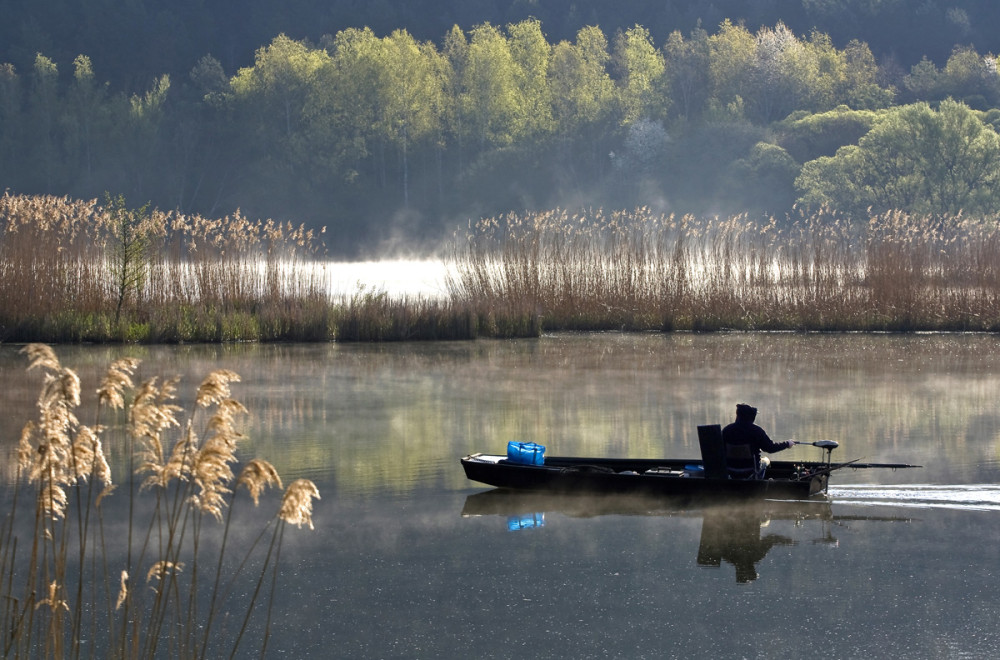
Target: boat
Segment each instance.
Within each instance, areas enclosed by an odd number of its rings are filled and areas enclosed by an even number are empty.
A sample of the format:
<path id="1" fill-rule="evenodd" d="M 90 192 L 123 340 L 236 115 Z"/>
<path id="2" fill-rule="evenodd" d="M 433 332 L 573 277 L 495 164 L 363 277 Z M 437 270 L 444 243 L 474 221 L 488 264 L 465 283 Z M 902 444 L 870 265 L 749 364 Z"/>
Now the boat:
<path id="1" fill-rule="evenodd" d="M 698 459 L 613 458 L 544 456 L 536 463 L 519 462 L 516 456 L 473 453 L 460 459 L 466 475 L 471 480 L 499 488 L 566 493 L 604 493 L 727 499 L 792 499 L 824 498 L 831 473 L 842 468 L 893 468 L 920 467 L 906 464 L 861 463 L 856 460 L 834 464 L 829 457 L 838 444 L 835 440 L 807 443 L 826 450 L 826 461 L 771 461 L 763 479 L 731 479 L 726 471 L 720 424 L 698 426 L 702 457 Z"/>

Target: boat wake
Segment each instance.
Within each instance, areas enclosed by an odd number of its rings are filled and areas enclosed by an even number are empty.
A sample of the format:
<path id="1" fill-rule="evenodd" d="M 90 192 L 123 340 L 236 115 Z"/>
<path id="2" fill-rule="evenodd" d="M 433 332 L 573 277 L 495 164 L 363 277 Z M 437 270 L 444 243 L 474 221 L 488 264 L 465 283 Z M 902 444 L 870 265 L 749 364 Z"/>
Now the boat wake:
<path id="1" fill-rule="evenodd" d="M 1000 511 L 1000 485 L 992 484 L 946 485 L 933 485 L 920 484 L 904 486 L 848 485 L 828 488 L 833 503 L 867 506 L 884 506 L 918 508 L 940 508 L 979 511 Z"/>

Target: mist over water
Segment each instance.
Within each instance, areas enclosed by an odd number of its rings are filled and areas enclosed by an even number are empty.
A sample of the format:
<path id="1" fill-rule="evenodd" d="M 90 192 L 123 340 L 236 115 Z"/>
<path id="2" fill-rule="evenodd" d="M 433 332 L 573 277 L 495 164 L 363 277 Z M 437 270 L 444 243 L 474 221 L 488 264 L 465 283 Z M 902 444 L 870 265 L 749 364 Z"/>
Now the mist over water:
<path id="1" fill-rule="evenodd" d="M 444 298 L 447 294 L 447 278 L 450 270 L 444 261 L 429 259 L 412 260 L 407 259 L 355 262 L 332 262 L 324 265 L 331 297 L 345 296 L 349 297 L 362 290 L 370 292 L 384 292 L 391 296 L 405 296 L 431 298 Z"/>
<path id="2" fill-rule="evenodd" d="M 723 657 L 990 657 L 1000 645 L 994 551 L 1000 541 L 1000 410 L 1000 340 L 993 335 L 671 334 L 554 334 L 531 340 L 346 345 L 59 346 L 59 358 L 82 376 L 86 419 L 97 383 L 110 360 L 125 354 L 143 359 L 137 379 L 181 374 L 180 404 L 189 405 L 196 385 L 210 369 L 229 368 L 243 377 L 232 392 L 250 410 L 241 456 L 271 459 L 286 482 L 302 476 L 315 480 L 323 497 L 314 510 L 315 530 L 286 533 L 270 650 L 275 657 L 369 657 Z M 712 507 L 668 501 L 506 494 L 466 480 L 457 459 L 473 451 L 502 452 L 510 439 L 546 444 L 548 454 L 698 458 L 696 425 L 729 422 L 739 400 L 758 406 L 758 420 L 774 439 L 837 440 L 834 460 L 915 463 L 923 469 L 837 470 L 826 500 Z M 33 416 L 41 378 L 23 373 L 27 362 L 14 346 L 0 346 L 0 376 L 11 385 L 0 392 L 4 484 L 21 425 Z M 799 446 L 779 457 L 812 461 L 823 456 L 817 448 Z M 121 443 L 110 423 L 105 445 L 120 459 Z"/>

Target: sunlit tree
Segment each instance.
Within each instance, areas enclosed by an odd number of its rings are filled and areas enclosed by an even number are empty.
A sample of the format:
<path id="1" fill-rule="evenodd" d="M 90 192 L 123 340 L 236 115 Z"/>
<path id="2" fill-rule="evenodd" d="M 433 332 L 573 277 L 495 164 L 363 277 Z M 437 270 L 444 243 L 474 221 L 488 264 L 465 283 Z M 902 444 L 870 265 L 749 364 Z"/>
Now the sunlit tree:
<path id="1" fill-rule="evenodd" d="M 709 70 L 712 93 L 716 105 L 726 106 L 735 102 L 742 104 L 750 92 L 753 79 L 757 46 L 755 37 L 743 25 L 735 25 L 727 19 L 720 25 L 719 30 L 708 38 L 710 58 Z"/>
<path id="2" fill-rule="evenodd" d="M 540 22 L 534 18 L 507 26 L 509 48 L 515 67 L 515 83 L 520 99 L 521 111 L 524 117 L 524 127 L 525 137 L 546 135 L 552 132 L 552 100 L 549 85 L 548 72 L 552 49 L 542 32 Z"/>
<path id="3" fill-rule="evenodd" d="M 668 105 L 665 89 L 667 82 L 665 77 L 666 67 L 664 56 L 654 45 L 649 31 L 637 25 L 618 35 L 615 42 L 614 59 L 618 75 L 618 91 L 621 110 L 621 123 L 628 124 L 642 118 L 661 117 L 665 115 Z"/>
<path id="4" fill-rule="evenodd" d="M 109 130 L 107 106 L 107 85 L 97 83 L 90 58 L 80 54 L 74 61 L 74 78 L 67 95 L 68 115 L 65 120 L 68 128 L 67 143 L 67 155 L 71 161 L 80 163 L 82 173 L 89 179 L 92 174 L 102 138 Z"/>
<path id="5" fill-rule="evenodd" d="M 405 31 L 397 30 L 382 41 L 382 72 L 378 81 L 378 95 L 380 99 L 379 128 L 400 151 L 402 167 L 402 184 L 404 204 L 409 204 L 409 152 L 411 143 L 424 141 L 431 136 L 439 136 L 443 110 L 444 81 L 437 51 L 429 44 L 421 44 Z"/>
<path id="6" fill-rule="evenodd" d="M 26 159 L 29 166 L 34 168 L 47 189 L 51 189 L 57 176 L 58 158 L 58 137 L 57 133 L 61 103 L 59 96 L 58 68 L 52 60 L 38 52 L 35 59 L 28 92 L 28 120 L 25 125 L 28 142 L 31 146 Z"/>
<path id="7" fill-rule="evenodd" d="M 956 214 L 960 212 L 973 216 L 995 213 L 1000 203 L 1000 136 L 964 104 L 948 99 L 935 111 L 926 102 L 903 106 L 887 112 L 857 144 L 841 147 L 833 157 L 823 157 L 805 164 L 796 182 L 802 201 L 811 205 L 826 204 L 861 215 L 869 208 L 876 212 L 897 209 L 919 214 Z"/>
<path id="8" fill-rule="evenodd" d="M 462 130 L 484 148 L 491 146 L 505 146 L 513 143 L 525 133 L 526 119 L 522 91 L 518 88 L 519 74 L 506 37 L 499 29 L 485 23 L 473 29 L 470 34 L 467 58 L 464 64 L 458 101 Z"/>

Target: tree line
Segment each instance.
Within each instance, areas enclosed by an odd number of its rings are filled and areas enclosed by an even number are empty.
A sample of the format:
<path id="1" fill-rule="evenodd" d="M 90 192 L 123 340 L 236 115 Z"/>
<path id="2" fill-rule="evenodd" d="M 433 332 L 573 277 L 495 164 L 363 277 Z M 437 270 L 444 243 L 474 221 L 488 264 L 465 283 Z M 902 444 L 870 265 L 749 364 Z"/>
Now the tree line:
<path id="1" fill-rule="evenodd" d="M 941 66 L 925 58 L 904 71 L 879 63 L 867 43 L 854 39 L 838 48 L 825 32 L 796 33 L 783 22 L 755 29 L 724 19 L 712 32 L 700 27 L 659 40 L 639 24 L 608 34 L 594 25 L 578 29 L 571 39 L 551 41 L 536 18 L 499 26 L 484 22 L 466 31 L 455 25 L 439 41 L 421 40 L 402 28 L 379 37 L 371 28 L 348 28 L 314 41 L 279 35 L 257 50 L 249 65 L 230 72 L 215 56 L 202 56 L 186 74 L 155 76 L 141 91 L 121 92 L 100 77 L 88 55 L 77 55 L 67 67 L 38 52 L 29 70 L 0 64 L 0 183 L 12 192 L 45 192 L 93 198 L 108 189 L 138 202 L 212 215 L 240 208 L 247 214 L 330 226 L 334 252 L 433 238 L 463 221 L 510 210 L 576 206 L 630 207 L 652 205 L 669 212 L 704 214 L 783 214 L 797 204 L 831 205 L 851 215 L 894 208 L 923 213 L 992 215 L 1000 204 L 991 191 L 997 179 L 1000 84 L 995 55 L 957 46 Z"/>

